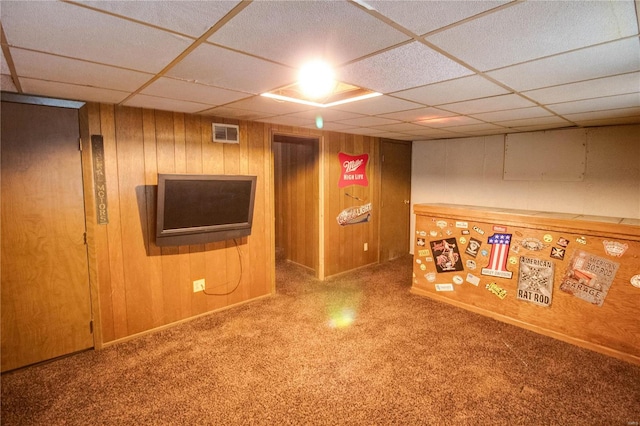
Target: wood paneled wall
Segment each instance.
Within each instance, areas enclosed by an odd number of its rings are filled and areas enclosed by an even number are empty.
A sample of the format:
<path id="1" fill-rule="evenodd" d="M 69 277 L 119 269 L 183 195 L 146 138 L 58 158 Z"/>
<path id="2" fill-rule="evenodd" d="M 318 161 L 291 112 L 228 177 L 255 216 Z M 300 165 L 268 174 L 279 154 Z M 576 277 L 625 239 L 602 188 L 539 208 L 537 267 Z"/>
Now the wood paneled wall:
<path id="1" fill-rule="evenodd" d="M 331 276 L 374 263 L 378 262 L 379 243 L 380 167 L 379 161 L 380 139 L 367 136 L 326 132 L 324 143 L 324 180 L 323 184 L 325 201 L 324 206 L 324 246 L 325 276 Z M 366 170 L 369 185 L 365 187 L 356 185 L 340 188 L 338 186 L 342 170 L 338 157 L 339 152 L 358 155 L 366 153 L 370 156 Z M 345 208 L 364 205 L 370 201 L 373 205 L 370 222 L 344 226 L 339 225 L 336 218 Z M 368 250 L 364 252 L 364 243 L 368 243 Z"/>
<path id="2" fill-rule="evenodd" d="M 96 225 L 91 174 L 86 171 L 91 168 L 90 157 L 85 153 L 85 189 L 91 267 L 92 287 L 99 295 L 99 335 L 103 344 L 272 293 L 274 289 L 274 250 L 271 178 L 270 133 L 263 123 L 241 123 L 239 145 L 212 143 L 211 125 L 213 118 L 161 111 L 93 104 L 88 104 L 81 112 L 81 130 L 85 152 L 89 150 L 88 135 L 99 134 L 104 138 L 105 163 L 109 221 L 108 225 Z M 239 241 L 239 252 L 233 242 L 223 242 L 200 245 L 160 248 L 154 244 L 157 173 L 249 174 L 258 176 L 252 235 Z M 207 292 L 228 293 L 238 284 L 238 289 L 225 296 L 208 296 L 201 292 L 193 293 L 192 281 L 205 278 Z"/>
<path id="3" fill-rule="evenodd" d="M 253 122 L 226 120 L 180 113 L 89 103 L 80 112 L 84 151 L 83 156 L 91 283 L 97 347 L 119 340 L 273 293 L 275 289 L 275 217 L 272 137 L 276 134 L 318 138 L 319 150 L 314 166 L 319 177 L 318 194 L 311 197 L 321 207 L 315 221 L 307 222 L 300 230 L 318 235 L 316 249 L 302 252 L 299 264 L 321 264 L 319 276 L 326 277 L 378 262 L 379 230 L 380 166 L 379 161 L 380 139 L 376 138 Z M 249 174 L 258 176 L 252 236 L 240 240 L 240 254 L 232 242 L 161 248 L 154 244 L 157 173 Z M 109 221 L 108 225 L 98 225 L 96 221 L 90 146 L 90 135 L 103 135 Z M 370 185 L 337 188 L 342 169 L 338 159 L 338 152 L 370 155 L 366 171 Z M 211 122 L 227 122 L 240 125 L 240 145 L 211 143 Z M 370 222 L 340 227 L 336 219 L 343 209 L 368 203 L 374 204 Z M 228 293 L 238 284 L 238 289 L 225 296 L 208 296 L 202 293 L 193 293 L 193 280 L 205 278 L 207 292 Z M 295 184 L 292 194 L 311 191 L 309 182 Z"/>

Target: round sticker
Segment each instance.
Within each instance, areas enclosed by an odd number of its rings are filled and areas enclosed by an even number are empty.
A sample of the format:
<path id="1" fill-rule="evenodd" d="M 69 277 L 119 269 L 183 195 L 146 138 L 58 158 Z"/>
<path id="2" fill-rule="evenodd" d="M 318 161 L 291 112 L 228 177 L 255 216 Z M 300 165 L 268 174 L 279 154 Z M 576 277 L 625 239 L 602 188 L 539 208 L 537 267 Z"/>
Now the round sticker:
<path id="1" fill-rule="evenodd" d="M 631 283 L 634 287 L 639 288 L 640 288 L 640 274 L 636 275 L 634 275 L 630 280 Z"/>
<path id="2" fill-rule="evenodd" d="M 481 251 L 481 255 L 486 257 L 488 255 L 488 251 L 484 249 Z"/>
<path id="3" fill-rule="evenodd" d="M 553 241 L 553 237 L 549 234 L 545 234 L 543 237 L 543 240 L 548 243 L 552 242 Z"/>
<path id="4" fill-rule="evenodd" d="M 454 275 L 452 278 L 452 281 L 457 285 L 461 285 L 463 282 L 464 281 L 462 277 L 458 275 Z"/>
<path id="5" fill-rule="evenodd" d="M 515 256 L 513 256 L 509 258 L 509 263 L 513 265 L 517 264 L 517 260 Z"/>
<path id="6" fill-rule="evenodd" d="M 420 268 L 422 271 L 426 270 L 426 265 L 422 264 L 421 263 Z"/>
<path id="7" fill-rule="evenodd" d="M 464 244 L 463 245 L 467 243 L 465 242 L 467 242 L 465 237 L 460 237 L 459 240 L 460 244 Z"/>
<path id="8" fill-rule="evenodd" d="M 423 263 L 422 262 L 421 259 L 416 259 L 416 263 L 419 264 Z"/>

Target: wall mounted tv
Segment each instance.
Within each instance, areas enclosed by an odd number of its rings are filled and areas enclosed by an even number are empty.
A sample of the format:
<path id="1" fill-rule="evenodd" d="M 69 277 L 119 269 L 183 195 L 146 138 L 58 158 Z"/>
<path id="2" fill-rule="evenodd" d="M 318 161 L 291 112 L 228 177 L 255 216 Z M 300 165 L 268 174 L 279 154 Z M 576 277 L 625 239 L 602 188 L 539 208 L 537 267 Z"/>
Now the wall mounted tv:
<path id="1" fill-rule="evenodd" d="M 157 246 L 170 246 L 200 244 L 228 240 L 247 236 L 251 234 L 257 176 L 235 175 L 176 174 L 158 174 L 156 242 Z"/>

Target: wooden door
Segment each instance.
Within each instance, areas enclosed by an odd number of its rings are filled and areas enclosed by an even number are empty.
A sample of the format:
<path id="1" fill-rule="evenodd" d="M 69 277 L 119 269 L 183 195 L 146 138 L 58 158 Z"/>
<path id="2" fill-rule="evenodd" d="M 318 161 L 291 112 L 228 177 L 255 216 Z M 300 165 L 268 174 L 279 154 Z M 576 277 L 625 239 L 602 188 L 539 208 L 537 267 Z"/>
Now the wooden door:
<path id="1" fill-rule="evenodd" d="M 381 205 L 380 228 L 380 262 L 387 261 L 409 253 L 410 202 L 411 184 L 411 142 L 381 140 Z"/>
<path id="2" fill-rule="evenodd" d="M 90 328 L 91 314 L 87 251 L 84 242 L 85 224 L 81 156 L 79 149 L 78 110 L 37 105 L 2 102 L 1 127 L 1 332 L 1 370 L 6 371 L 93 347 L 93 339 Z"/>

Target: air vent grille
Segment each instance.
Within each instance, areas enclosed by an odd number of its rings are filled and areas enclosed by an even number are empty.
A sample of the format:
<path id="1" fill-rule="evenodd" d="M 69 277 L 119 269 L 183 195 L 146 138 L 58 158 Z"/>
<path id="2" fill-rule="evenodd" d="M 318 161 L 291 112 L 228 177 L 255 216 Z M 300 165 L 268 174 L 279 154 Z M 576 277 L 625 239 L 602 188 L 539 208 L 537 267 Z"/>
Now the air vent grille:
<path id="1" fill-rule="evenodd" d="M 239 143 L 239 126 L 237 125 L 213 123 L 213 142 L 232 143 Z"/>

